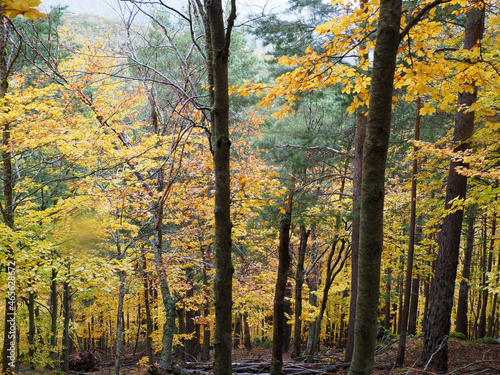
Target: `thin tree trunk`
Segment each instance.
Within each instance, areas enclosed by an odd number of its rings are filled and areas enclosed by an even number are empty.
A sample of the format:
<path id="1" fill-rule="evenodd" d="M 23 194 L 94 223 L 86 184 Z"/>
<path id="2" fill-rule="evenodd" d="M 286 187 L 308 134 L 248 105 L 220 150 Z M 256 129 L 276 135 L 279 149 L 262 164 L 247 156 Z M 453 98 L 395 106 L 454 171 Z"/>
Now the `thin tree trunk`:
<path id="1" fill-rule="evenodd" d="M 14 373 L 16 365 L 16 335 L 13 333 L 16 332 L 15 318 L 16 312 L 15 294 L 16 286 L 16 276 L 15 278 L 16 267 L 13 248 L 7 244 L 5 248 L 6 262 L 3 266 L 8 272 L 9 291 L 5 299 L 4 328 L 4 333 L 2 357 L 2 372 L 9 374 Z M 3 193 L 4 205 L 3 203 L 2 214 L 3 220 L 7 228 L 14 231 L 14 213 L 13 196 L 14 181 L 12 171 L 12 156 L 10 150 L 10 122 L 7 121 L 2 124 L 2 167 Z M 8 70 L 6 55 L 8 39 L 7 23 L 4 16 L 0 14 L 0 100 L 4 98 L 7 92 Z"/>
<path id="2" fill-rule="evenodd" d="M 36 293 L 30 290 L 28 300 L 28 313 L 29 321 L 28 338 L 29 348 L 28 352 L 30 364 L 30 369 L 35 369 L 35 365 L 33 361 L 35 353 L 35 299 Z"/>
<path id="3" fill-rule="evenodd" d="M 308 238 L 310 234 L 310 230 L 306 230 L 305 226 L 301 225 L 300 228 L 300 242 L 298 250 L 298 257 L 295 278 L 295 298 L 294 321 L 294 334 L 293 347 L 291 355 L 293 357 L 298 357 L 301 355 L 302 339 L 302 294 L 304 279 L 304 264 Z"/>
<path id="4" fill-rule="evenodd" d="M 238 349 L 240 346 L 241 341 L 242 325 L 242 315 L 240 314 L 236 314 L 234 331 L 233 346 L 234 349 Z"/>
<path id="5" fill-rule="evenodd" d="M 123 307 L 125 291 L 125 281 L 126 275 L 125 271 L 119 271 L 119 297 L 116 326 L 117 324 L 116 339 L 116 348 L 115 355 L 114 374 L 119 375 L 120 373 L 120 367 L 122 350 L 123 344 L 122 340 L 123 328 Z M 118 250 L 119 254 L 120 257 L 120 250 Z"/>
<path id="6" fill-rule="evenodd" d="M 68 264 L 68 273 L 67 278 L 63 285 L 64 286 L 63 303 L 63 322 L 62 359 L 62 367 L 64 371 L 69 371 L 69 365 L 70 343 L 70 333 L 69 329 L 70 323 L 70 313 L 71 303 L 70 305 L 71 297 L 71 289 L 69 283 L 69 275 L 70 267 Z"/>
<path id="7" fill-rule="evenodd" d="M 290 261 L 289 245 L 290 241 L 290 232 L 292 212 L 292 205 L 295 186 L 295 178 L 292 176 L 292 183 L 289 195 L 285 203 L 285 213 L 281 220 L 279 238 L 279 244 L 278 253 L 279 261 L 274 300 L 273 327 L 273 331 L 272 354 L 270 375 L 281 375 L 281 371 L 283 362 L 283 349 L 285 329 L 284 325 L 286 324 L 284 313 L 285 313 L 285 297 Z"/>
<path id="8" fill-rule="evenodd" d="M 252 344 L 250 335 L 250 331 L 248 323 L 248 313 L 246 312 L 243 313 L 244 334 L 244 345 L 247 351 L 250 352 L 252 348 Z"/>
<path id="9" fill-rule="evenodd" d="M 410 303 L 413 271 L 416 225 L 416 207 L 417 185 L 418 162 L 417 157 L 418 147 L 414 145 L 413 153 L 411 195 L 410 214 L 409 243 L 407 259 L 405 285 L 404 303 L 402 313 L 400 316 L 399 333 L 400 337 L 396 359 L 396 366 L 403 366 L 405 354 L 406 340 Z M 420 138 L 420 118 L 421 100 L 419 96 L 417 99 L 416 111 L 415 134 L 415 139 L 417 142 Z"/>
<path id="10" fill-rule="evenodd" d="M 146 352 L 150 365 L 154 365 L 154 360 L 152 346 L 152 338 L 151 336 L 153 332 L 153 324 L 151 312 L 150 301 L 150 291 L 149 287 L 150 283 L 149 277 L 151 276 L 146 272 L 146 259 L 144 255 L 142 265 L 143 263 L 143 274 L 144 296 L 145 305 L 146 321 Z"/>
<path id="11" fill-rule="evenodd" d="M 402 4 L 401 0 L 381 0 L 379 14 L 378 28 L 373 62 L 367 127 L 363 153 L 362 189 L 361 202 L 358 283 L 358 292 L 356 306 L 355 337 L 353 357 L 349 371 L 351 375 L 369 374 L 372 370 L 376 341 L 381 257 L 383 245 L 383 218 L 385 171 L 391 122 L 393 85 L 396 61 L 396 57 L 400 39 L 399 29 L 400 25 Z"/>
<path id="12" fill-rule="evenodd" d="M 387 271 L 387 275 L 386 288 L 384 299 L 385 297 L 384 317 L 385 315 L 384 322 L 384 327 L 387 331 L 391 329 L 391 293 L 392 273 L 392 269 L 388 267 Z"/>
<path id="13" fill-rule="evenodd" d="M 50 297 L 51 311 L 50 310 L 51 317 L 51 333 L 50 344 L 51 348 L 50 357 L 54 362 L 57 358 L 57 328 L 58 306 L 57 279 L 57 269 L 52 268 L 51 273 L 51 293 Z M 51 367 L 54 368 L 54 363 L 51 363 Z M 89 334 L 90 336 L 90 329 Z"/>
<path id="14" fill-rule="evenodd" d="M 449 334 L 451 323 L 451 313 L 453 304 L 455 283 L 459 252 L 463 214 L 463 210 L 458 209 L 444 218 L 439 240 L 439 250 L 436 262 L 436 268 L 434 280 L 431 289 L 428 324 L 424 338 L 424 346 L 421 359 L 422 366 L 438 371 L 447 371 L 448 361 L 447 338 Z M 464 110 L 477 101 L 477 87 L 473 90 L 465 90 L 459 94 L 455 124 L 454 136 L 453 140 L 456 145 L 455 152 L 461 152 L 470 148 L 469 139 L 473 135 L 474 119 L 474 111 Z M 482 37 L 484 25 L 484 11 L 480 9 L 484 4 L 476 0 L 470 0 L 471 6 L 467 12 L 464 42 L 464 50 L 471 50 Z M 467 177 L 458 173 L 457 168 L 465 165 L 460 161 L 452 161 L 450 165 L 445 202 L 445 208 L 450 208 L 453 200 L 466 198 Z"/>
<path id="15" fill-rule="evenodd" d="M 490 337 L 494 337 L 494 329 L 495 317 L 497 302 L 498 297 L 498 293 L 495 293 L 493 297 L 492 308 L 489 323 L 488 332 L 488 336 Z M 497 275 L 496 282 L 498 286 L 498 284 L 500 277 L 500 253 L 497 262 Z"/>
<path id="16" fill-rule="evenodd" d="M 492 260 L 492 254 L 488 254 L 487 236 L 488 232 L 488 222 L 486 214 L 484 217 L 483 238 L 483 252 L 481 262 L 482 286 L 482 290 L 481 307 L 479 317 L 479 322 L 478 327 L 477 338 L 484 338 L 486 334 L 486 325 L 487 313 L 488 295 L 489 295 L 487 286 L 488 284 L 487 273 L 491 267 L 489 265 Z"/>

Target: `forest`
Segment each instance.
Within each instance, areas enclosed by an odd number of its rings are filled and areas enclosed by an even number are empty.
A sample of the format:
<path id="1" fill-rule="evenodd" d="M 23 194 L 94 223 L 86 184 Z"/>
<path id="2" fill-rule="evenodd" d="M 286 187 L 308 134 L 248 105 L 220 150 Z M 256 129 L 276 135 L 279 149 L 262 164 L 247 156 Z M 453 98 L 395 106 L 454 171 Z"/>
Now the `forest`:
<path id="1" fill-rule="evenodd" d="M 366 374 L 500 374 L 500 200 L 500 3 L 496 0 L 282 0 L 277 8 L 256 0 L 250 10 L 235 0 L 109 0 L 116 13 L 115 19 L 72 13 L 64 6 L 42 8 L 43 0 L 0 0 L 0 123 L 1 127 L 0 256 L 2 373 L 61 374 L 73 372 L 103 374 Z"/>

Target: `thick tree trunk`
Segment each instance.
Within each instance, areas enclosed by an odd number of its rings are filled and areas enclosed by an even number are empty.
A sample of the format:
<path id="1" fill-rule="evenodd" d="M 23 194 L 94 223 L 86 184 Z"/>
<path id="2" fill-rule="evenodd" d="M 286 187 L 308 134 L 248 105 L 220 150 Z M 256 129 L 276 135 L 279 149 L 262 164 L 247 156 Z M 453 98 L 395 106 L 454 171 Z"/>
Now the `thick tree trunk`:
<path id="1" fill-rule="evenodd" d="M 349 373 L 353 375 L 369 374 L 372 370 L 376 340 L 381 256 L 383 245 L 383 217 L 385 172 L 391 121 L 393 85 L 397 52 L 400 39 L 399 29 L 400 25 L 402 4 L 401 0 L 382 0 L 380 4 L 378 27 L 373 63 L 367 127 L 363 153 L 362 189 L 360 223 L 360 238 L 358 278 L 358 291 L 356 309 L 354 351 Z"/>
<path id="2" fill-rule="evenodd" d="M 405 354 L 407 328 L 409 315 L 413 271 L 416 225 L 416 206 L 417 184 L 418 161 L 417 158 L 418 147 L 414 146 L 413 152 L 412 173 L 411 177 L 412 179 L 411 189 L 409 241 L 406 270 L 405 286 L 404 303 L 402 313 L 400 317 L 399 333 L 400 337 L 396 359 L 396 366 L 403 366 Z M 420 118 L 421 100 L 419 96 L 417 99 L 416 111 L 415 134 L 415 140 L 418 141 L 420 137 Z"/>
<path id="3" fill-rule="evenodd" d="M 215 300 L 215 327 L 213 343 L 214 347 L 214 372 L 218 375 L 231 375 L 232 335 L 232 283 L 233 269 L 231 257 L 231 231 L 232 225 L 230 215 L 230 148 L 231 144 L 229 132 L 228 62 L 231 33 L 236 15 L 236 7 L 235 0 L 231 0 L 231 8 L 226 30 L 223 18 L 223 8 L 221 0 L 204 0 L 207 13 L 207 43 L 209 62 L 209 84 L 211 88 L 211 106 L 212 136 L 211 143 L 213 155 L 215 178 L 214 211 L 215 223 L 214 247 L 216 262 L 216 274 L 214 282 Z"/>
<path id="4" fill-rule="evenodd" d="M 463 214 L 463 210 L 459 209 L 444 218 L 439 240 L 439 250 L 436 262 L 435 277 L 431 289 L 428 323 L 425 333 L 423 350 L 421 360 L 422 365 L 437 371 L 447 371 L 448 363 L 447 339 L 450 329 L 451 321 L 450 321 L 454 295 L 455 283 L 459 252 Z M 474 124 L 474 112 L 465 109 L 477 101 L 477 87 L 472 90 L 465 90 L 459 94 L 455 124 L 454 136 L 453 140 L 457 146 L 454 151 L 466 151 L 470 146 L 468 140 L 472 136 Z M 464 44 L 464 50 L 471 50 L 482 37 L 484 25 L 484 13 L 482 9 L 483 3 L 473 0 L 467 13 Z M 459 161 L 452 161 L 450 165 L 445 202 L 447 209 L 451 207 L 451 201 L 458 199 L 464 199 L 466 194 L 467 177 L 458 173 L 457 168 L 465 165 Z"/>
<path id="5" fill-rule="evenodd" d="M 301 355 L 302 339 L 302 292 L 304 280 L 304 264 L 308 238 L 310 234 L 310 230 L 306 230 L 305 226 L 301 225 L 300 228 L 300 242 L 298 250 L 298 258 L 296 267 L 295 282 L 295 297 L 294 320 L 294 332 L 293 347 L 291 355 L 293 357 L 298 357 Z"/>
<path id="6" fill-rule="evenodd" d="M 273 327 L 273 331 L 272 354 L 270 375 L 281 375 L 281 371 L 283 362 L 283 350 L 285 331 L 285 297 L 290 261 L 289 245 L 290 241 L 290 232 L 292 212 L 292 205 L 295 186 L 294 184 L 295 178 L 292 176 L 292 184 L 289 195 L 285 204 L 285 213 L 281 220 L 279 236 L 279 242 L 278 253 L 279 261 L 274 300 Z"/>

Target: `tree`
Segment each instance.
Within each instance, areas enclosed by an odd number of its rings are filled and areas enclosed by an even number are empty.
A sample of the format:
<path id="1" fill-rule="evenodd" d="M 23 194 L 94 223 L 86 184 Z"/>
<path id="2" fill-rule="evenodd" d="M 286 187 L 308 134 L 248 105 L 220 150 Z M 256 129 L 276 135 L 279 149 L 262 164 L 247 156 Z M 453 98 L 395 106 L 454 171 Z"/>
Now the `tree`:
<path id="1" fill-rule="evenodd" d="M 428 324 L 425 329 L 424 346 L 421 359 L 422 365 L 438 371 L 446 371 L 448 366 L 447 345 L 447 339 L 451 324 L 451 312 L 453 303 L 463 215 L 463 207 L 453 208 L 453 201 L 465 199 L 467 184 L 467 177 L 459 173 L 459 168 L 467 165 L 461 160 L 451 160 L 446 190 L 445 209 L 452 211 L 444 217 L 439 240 L 439 250 L 436 262 L 435 276 L 431 289 Z M 455 145 L 454 152 L 459 153 L 470 148 L 469 140 L 473 134 L 474 122 L 474 111 L 468 109 L 477 101 L 477 86 L 474 81 L 467 80 L 464 84 L 464 91 L 459 93 L 453 139 Z M 464 50 L 476 51 L 478 54 L 478 43 L 482 37 L 484 28 L 484 4 L 476 1 L 471 1 L 467 12 L 464 41 Z M 467 61 L 472 64 L 473 60 L 469 57 Z"/>
<path id="2" fill-rule="evenodd" d="M 356 308 L 354 351 L 349 373 L 353 375 L 371 373 L 375 349 L 379 290 L 381 256 L 383 245 L 383 223 L 385 168 L 390 130 L 392 107 L 392 96 L 394 75 L 396 67 L 396 57 L 400 40 L 399 28 L 401 19 L 402 2 L 398 0 L 382 0 L 380 6 L 377 36 L 374 53 L 367 126 L 363 154 L 361 194 L 359 262 L 358 277 L 358 292 Z"/>

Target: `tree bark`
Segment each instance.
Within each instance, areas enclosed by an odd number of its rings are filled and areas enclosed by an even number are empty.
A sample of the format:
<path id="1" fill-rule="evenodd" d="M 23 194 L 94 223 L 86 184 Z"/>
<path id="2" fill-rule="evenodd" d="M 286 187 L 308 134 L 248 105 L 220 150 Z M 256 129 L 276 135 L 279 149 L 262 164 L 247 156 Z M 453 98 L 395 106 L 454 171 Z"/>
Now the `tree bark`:
<path id="1" fill-rule="evenodd" d="M 387 331 L 391 329 L 391 293 L 392 273 L 392 269 L 388 267 L 387 271 L 387 275 L 386 288 L 384 299 L 385 299 L 384 314 L 384 327 Z"/>
<path id="2" fill-rule="evenodd" d="M 153 325 L 151 313 L 150 300 L 150 291 L 149 287 L 150 283 L 149 276 L 150 276 L 146 271 L 146 258 L 144 255 L 142 264 L 143 266 L 143 276 L 144 298 L 145 303 L 146 323 L 146 352 L 150 365 L 154 365 L 154 360 L 152 346 L 152 341 Z"/>
<path id="3" fill-rule="evenodd" d="M 232 333 L 232 281 L 233 269 L 231 257 L 231 250 L 232 246 L 231 233 L 232 225 L 230 215 L 230 148 L 231 144 L 229 132 L 228 62 L 231 33 L 236 15 L 236 7 L 235 0 L 231 0 L 231 7 L 226 29 L 223 18 L 223 8 L 221 0 L 205 0 L 208 27 L 206 31 L 208 43 L 209 85 L 211 89 L 211 116 L 212 126 L 211 143 L 213 154 L 215 181 L 214 208 L 215 224 L 214 247 L 216 262 L 216 273 L 214 282 L 215 300 L 215 327 L 213 343 L 214 347 L 214 373 L 221 375 L 231 375 Z"/>
<path id="4" fill-rule="evenodd" d="M 431 289 L 428 323 L 424 338 L 424 346 L 421 359 L 422 365 L 435 371 L 447 371 L 448 365 L 447 337 L 449 333 L 451 324 L 450 320 L 453 303 L 456 274 L 458 261 L 463 214 L 463 210 L 459 209 L 444 218 L 439 239 L 439 249 L 436 264 L 435 276 Z M 455 151 L 464 151 L 470 148 L 469 139 L 472 135 L 474 124 L 474 111 L 463 110 L 477 101 L 477 86 L 470 90 L 465 90 L 459 94 L 455 119 L 455 127 L 453 140 L 456 145 Z M 464 49 L 469 50 L 473 48 L 482 37 L 484 25 L 484 12 L 480 7 L 484 4 L 476 0 L 471 0 L 471 6 L 467 12 L 464 43 Z M 462 161 L 453 160 L 450 164 L 449 174 L 446 192 L 445 205 L 447 209 L 451 207 L 451 201 L 457 199 L 464 199 L 466 194 L 467 177 L 458 173 L 456 168 L 466 166 Z"/>
<path id="5" fill-rule="evenodd" d="M 464 259 L 462 273 L 462 279 L 460 283 L 459 294 L 457 306 L 456 327 L 456 332 L 462 333 L 468 338 L 468 307 L 469 281 L 471 270 L 471 263 L 474 244 L 474 235 L 475 211 L 473 206 L 469 210 L 469 215 L 467 219 L 467 233 L 466 246 L 464 250 Z"/>
<path id="6" fill-rule="evenodd" d="M 373 63 L 367 127 L 363 153 L 362 189 L 360 223 L 360 238 L 358 280 L 358 292 L 356 306 L 355 333 L 354 351 L 349 373 L 353 375 L 369 374 L 372 370 L 376 340 L 381 256 L 383 245 L 383 217 L 385 172 L 391 121 L 393 85 L 397 52 L 400 39 L 399 29 L 400 25 L 402 2 L 398 0 L 382 0 L 380 4 L 378 28 Z"/>
<path id="7" fill-rule="evenodd" d="M 57 330 L 58 304 L 57 281 L 57 269 L 52 267 L 51 274 L 51 285 L 50 304 L 51 308 L 50 312 L 51 318 L 51 333 L 50 344 L 51 348 L 50 357 L 54 362 L 57 358 Z M 55 367 L 53 363 L 49 366 L 53 368 Z M 89 334 L 90 336 L 90 329 Z"/>
<path id="8" fill-rule="evenodd" d="M 121 357 L 123 345 L 122 339 L 123 329 L 123 308 L 125 292 L 125 281 L 126 275 L 125 271 L 119 271 L 119 299 L 118 304 L 117 319 L 116 323 L 117 327 L 116 336 L 116 346 L 115 355 L 114 374 L 119 375 L 120 371 Z M 120 250 L 118 250 L 119 254 L 120 258 Z"/>
<path id="9" fill-rule="evenodd" d="M 62 367 L 64 371 L 69 371 L 69 365 L 70 343 L 70 334 L 69 330 L 70 322 L 71 294 L 70 296 L 71 290 L 69 283 L 69 274 L 70 268 L 68 264 L 68 273 L 67 278 L 63 284 L 64 285 L 63 304 L 63 323 L 62 356 Z"/>
<path id="10" fill-rule="evenodd" d="M 304 264 L 308 238 L 310 234 L 310 230 L 306 230 L 305 226 L 301 225 L 300 228 L 300 242 L 298 250 L 298 257 L 295 278 L 295 293 L 294 324 L 294 330 L 293 349 L 291 355 L 293 357 L 300 357 L 301 353 L 302 341 L 302 292 L 304 280 Z"/>
<path id="11" fill-rule="evenodd" d="M 278 253 L 279 261 L 274 300 L 273 327 L 272 353 L 270 375 L 281 375 L 281 371 L 283 362 L 283 349 L 285 329 L 285 297 L 290 261 L 289 245 L 290 241 L 290 232 L 292 212 L 292 205 L 295 187 L 295 179 L 293 176 L 289 195 L 285 203 L 285 213 L 281 220 L 279 236 L 279 242 Z"/>

